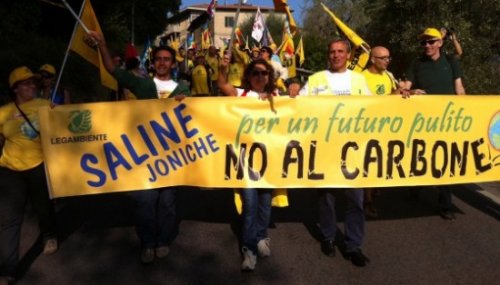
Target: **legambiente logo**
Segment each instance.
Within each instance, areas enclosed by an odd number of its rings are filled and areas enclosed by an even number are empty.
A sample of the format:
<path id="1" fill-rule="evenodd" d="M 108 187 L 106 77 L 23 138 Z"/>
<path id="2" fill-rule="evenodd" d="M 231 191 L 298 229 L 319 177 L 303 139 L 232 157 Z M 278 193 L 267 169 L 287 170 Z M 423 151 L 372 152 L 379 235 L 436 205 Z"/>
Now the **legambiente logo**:
<path id="1" fill-rule="evenodd" d="M 488 135 L 490 143 L 496 150 L 500 150 L 500 111 L 498 111 L 492 118 L 489 125 L 488 131 Z"/>
<path id="2" fill-rule="evenodd" d="M 91 111 L 87 110 L 78 110 L 70 112 L 69 119 L 68 130 L 74 134 L 70 136 L 52 137 L 50 140 L 53 145 L 61 144 L 84 143 L 89 143 L 101 141 L 107 141 L 107 134 L 83 134 L 90 132 L 92 128 L 92 115 Z"/>
<path id="3" fill-rule="evenodd" d="M 68 128 L 71 132 L 76 133 L 85 133 L 90 131 L 92 127 L 91 112 L 88 110 L 78 110 L 80 111 L 75 111 L 71 112 L 70 117 L 70 122 L 68 126 Z"/>

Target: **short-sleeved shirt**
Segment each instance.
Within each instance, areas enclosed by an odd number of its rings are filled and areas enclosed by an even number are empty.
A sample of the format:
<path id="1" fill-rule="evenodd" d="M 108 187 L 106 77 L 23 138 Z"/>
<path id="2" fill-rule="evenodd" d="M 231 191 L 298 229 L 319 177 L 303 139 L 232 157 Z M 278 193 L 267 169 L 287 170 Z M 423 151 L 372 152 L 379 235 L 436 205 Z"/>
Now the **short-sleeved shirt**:
<path id="1" fill-rule="evenodd" d="M 240 87 L 242 83 L 242 78 L 244 73 L 245 65 L 237 62 L 235 63 L 231 63 L 229 66 L 228 78 L 228 82 L 232 85 L 236 87 Z"/>
<path id="2" fill-rule="evenodd" d="M 0 166 L 8 168 L 13 170 L 22 171 L 34 168 L 43 162 L 43 157 L 39 133 L 39 126 L 38 111 L 40 107 L 49 106 L 50 102 L 46 99 L 36 98 L 18 106 L 26 115 L 29 119 L 33 127 L 29 124 L 21 114 L 13 102 L 0 107 L 0 134 L 6 138 L 0 158 Z M 36 131 L 32 128 L 35 127 Z"/>
<path id="3" fill-rule="evenodd" d="M 170 94 L 174 91 L 178 84 L 173 80 L 172 79 L 168 80 L 161 80 L 157 78 L 153 78 L 155 85 L 156 83 L 156 87 L 158 94 L 158 98 L 162 99 L 167 98 L 168 98 Z"/>
<path id="4" fill-rule="evenodd" d="M 115 68 L 112 74 L 115 78 L 120 86 L 124 88 L 128 89 L 139 99 L 148 99 L 167 98 L 176 89 L 181 92 L 185 95 L 190 95 L 189 87 L 187 89 L 184 85 L 180 85 L 173 80 L 160 80 L 156 78 L 145 78 L 139 77 L 127 71 L 123 70 L 119 68 Z M 176 88 L 179 86 L 182 88 Z"/>
<path id="5" fill-rule="evenodd" d="M 212 71 L 210 76 L 212 81 L 216 81 L 218 79 L 219 73 L 219 58 L 216 56 L 211 56 L 207 55 L 206 57 L 206 61 L 207 63 L 210 67 Z"/>
<path id="6" fill-rule="evenodd" d="M 342 73 L 332 72 L 329 69 L 324 71 L 318 72 L 310 76 L 308 81 L 299 92 L 299 95 L 372 95 L 368 88 L 365 78 L 359 73 L 348 70 Z"/>
<path id="7" fill-rule="evenodd" d="M 207 68 L 203 65 L 197 65 L 192 71 L 192 83 L 191 94 L 194 95 L 209 95 L 210 93 L 210 89 L 208 85 L 208 77 Z"/>
<path id="8" fill-rule="evenodd" d="M 387 95 L 391 94 L 393 89 L 396 89 L 395 84 L 386 71 L 379 73 L 372 73 L 369 69 L 365 69 L 362 73 L 366 80 L 368 87 L 373 95 Z"/>
<path id="9" fill-rule="evenodd" d="M 457 60 L 453 57 L 441 54 L 439 58 L 435 61 L 426 56 L 421 57 L 413 60 L 407 71 L 407 79 L 412 82 L 412 88 L 425 90 L 426 94 L 456 94 L 455 87 L 455 80 L 462 77 L 463 73 Z"/>

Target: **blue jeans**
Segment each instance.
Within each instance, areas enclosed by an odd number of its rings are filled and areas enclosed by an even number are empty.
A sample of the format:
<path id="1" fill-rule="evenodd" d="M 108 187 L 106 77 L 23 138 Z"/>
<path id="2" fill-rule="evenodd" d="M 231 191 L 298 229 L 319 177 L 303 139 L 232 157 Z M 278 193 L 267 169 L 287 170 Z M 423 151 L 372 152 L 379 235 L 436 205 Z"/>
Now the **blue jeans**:
<path id="1" fill-rule="evenodd" d="M 161 189 L 146 190 L 134 192 L 133 191 L 132 196 L 136 201 L 136 232 L 141 242 L 141 246 L 143 249 L 169 245 L 171 242 L 175 233 L 175 216 L 176 212 L 175 205 L 176 188 L 159 188 Z"/>
<path id="2" fill-rule="evenodd" d="M 272 190 L 268 189 L 255 189 L 249 188 L 240 190 L 243 202 L 242 223 L 242 234 L 241 239 L 242 246 L 247 248 L 255 254 L 257 253 L 257 242 L 267 237 L 267 229 L 270 223 L 271 211 Z"/>
<path id="3" fill-rule="evenodd" d="M 345 232 L 345 237 L 346 251 L 351 252 L 361 248 L 365 232 L 365 217 L 363 203 L 364 192 L 362 188 L 356 189 L 342 189 L 320 190 L 319 208 L 320 230 L 326 240 L 334 240 L 337 232 L 335 205 L 335 198 L 333 194 L 334 190 L 343 191 L 346 197 L 348 204 L 346 209 L 344 226 Z"/>
<path id="4" fill-rule="evenodd" d="M 3 275 L 13 276 L 15 268 L 19 259 L 19 249 L 21 228 L 24 216 L 25 207 L 28 199 L 30 199 L 34 210 L 38 219 L 40 234 L 44 240 L 56 237 L 56 222 L 53 205 L 49 198 L 44 167 L 42 163 L 40 165 L 31 169 L 23 171 L 15 171 L 4 167 L 0 167 L 0 276 Z"/>

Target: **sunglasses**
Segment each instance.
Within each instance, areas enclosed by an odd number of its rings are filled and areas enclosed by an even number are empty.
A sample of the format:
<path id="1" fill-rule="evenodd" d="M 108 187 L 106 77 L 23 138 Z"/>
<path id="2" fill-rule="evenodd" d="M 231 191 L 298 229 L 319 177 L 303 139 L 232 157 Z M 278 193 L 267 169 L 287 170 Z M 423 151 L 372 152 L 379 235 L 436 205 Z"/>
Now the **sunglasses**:
<path id="1" fill-rule="evenodd" d="M 424 47 L 428 44 L 431 45 L 432 45 L 438 41 L 437 39 L 434 39 L 430 40 L 424 40 L 420 42 L 420 45 Z"/>
<path id="2" fill-rule="evenodd" d="M 265 70 L 254 70 L 249 74 L 254 77 L 260 76 L 259 75 L 264 77 L 269 75 L 269 71 Z"/>
<path id="3" fill-rule="evenodd" d="M 378 59 L 386 61 L 391 61 L 392 59 L 393 58 L 389 56 L 385 56 L 377 57 L 375 56 L 376 59 Z"/>

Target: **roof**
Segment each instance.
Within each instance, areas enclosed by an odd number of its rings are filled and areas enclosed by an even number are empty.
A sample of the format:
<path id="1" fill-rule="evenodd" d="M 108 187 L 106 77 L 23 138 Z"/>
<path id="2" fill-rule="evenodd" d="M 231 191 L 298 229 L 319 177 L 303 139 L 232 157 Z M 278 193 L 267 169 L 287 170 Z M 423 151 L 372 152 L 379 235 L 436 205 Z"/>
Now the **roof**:
<path id="1" fill-rule="evenodd" d="M 192 14 L 200 14 L 206 11 L 208 7 L 209 3 L 204 3 L 198 4 L 191 5 L 166 20 L 167 24 L 175 23 L 187 18 Z M 255 13 L 259 7 L 262 12 L 274 12 L 274 6 L 256 6 L 249 4 L 242 4 L 240 11 L 248 12 L 249 11 L 255 11 Z M 236 12 L 238 7 L 239 6 L 235 4 L 230 5 L 216 5 L 216 11 L 232 11 Z M 282 12 L 276 12 L 279 13 L 284 13 Z"/>

